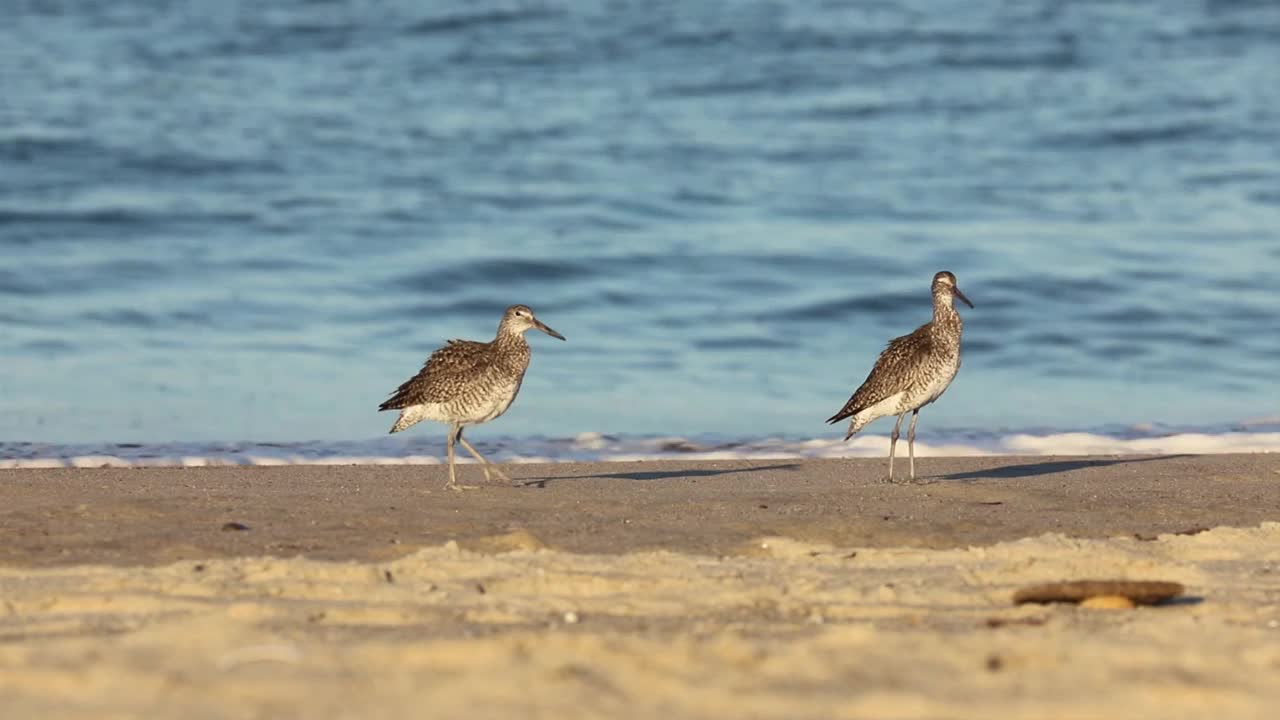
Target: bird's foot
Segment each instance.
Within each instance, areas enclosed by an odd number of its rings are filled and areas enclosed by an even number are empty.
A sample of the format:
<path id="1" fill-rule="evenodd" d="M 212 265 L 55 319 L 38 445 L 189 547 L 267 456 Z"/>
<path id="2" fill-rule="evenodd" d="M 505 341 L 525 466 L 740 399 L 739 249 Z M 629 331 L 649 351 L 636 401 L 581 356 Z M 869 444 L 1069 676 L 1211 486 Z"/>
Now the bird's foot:
<path id="1" fill-rule="evenodd" d="M 458 484 L 454 482 L 448 482 L 444 487 L 449 490 L 460 492 L 467 490 L 472 490 L 479 489 L 478 486 Z"/>
<path id="2" fill-rule="evenodd" d="M 900 484 L 900 481 L 890 475 L 891 476 L 882 477 L 880 482 L 886 484 Z"/>

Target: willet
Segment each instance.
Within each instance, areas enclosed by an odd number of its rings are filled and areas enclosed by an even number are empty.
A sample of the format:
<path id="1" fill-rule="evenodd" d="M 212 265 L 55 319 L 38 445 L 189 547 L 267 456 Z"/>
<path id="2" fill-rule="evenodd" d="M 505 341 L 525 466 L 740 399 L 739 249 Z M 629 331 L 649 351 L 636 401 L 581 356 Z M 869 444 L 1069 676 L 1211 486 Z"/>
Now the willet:
<path id="1" fill-rule="evenodd" d="M 919 411 L 924 406 L 935 401 L 945 392 L 957 373 L 960 365 L 960 349 L 963 321 L 953 306 L 953 299 L 958 298 L 972 309 L 973 305 L 957 286 L 955 277 L 949 270 L 935 274 L 932 283 L 933 319 L 910 334 L 893 339 L 879 357 L 869 375 L 840 411 L 826 421 L 831 424 L 852 417 L 845 441 L 875 419 L 890 415 L 898 415 L 891 437 L 888 481 L 893 483 L 893 460 L 902 421 L 908 411 L 913 414 L 908 433 L 911 481 L 915 479 L 914 464 L 914 438 Z"/>
<path id="2" fill-rule="evenodd" d="M 447 488 L 457 490 L 463 489 L 456 482 L 454 464 L 454 442 L 460 442 L 481 464 L 487 481 L 491 481 L 491 471 L 510 483 L 510 478 L 493 466 L 461 436 L 464 427 L 488 422 L 503 414 L 515 399 L 530 361 L 531 350 L 524 337 L 525 330 L 536 329 L 564 341 L 564 337 L 538 320 L 526 305 L 515 305 L 506 309 L 494 340 L 486 343 L 467 340 L 452 339 L 431 354 L 417 375 L 400 385 L 390 398 L 379 406 L 380 411 L 398 409 L 401 413 L 389 432 L 398 432 L 426 419 L 450 424 L 447 446 L 449 477 Z"/>

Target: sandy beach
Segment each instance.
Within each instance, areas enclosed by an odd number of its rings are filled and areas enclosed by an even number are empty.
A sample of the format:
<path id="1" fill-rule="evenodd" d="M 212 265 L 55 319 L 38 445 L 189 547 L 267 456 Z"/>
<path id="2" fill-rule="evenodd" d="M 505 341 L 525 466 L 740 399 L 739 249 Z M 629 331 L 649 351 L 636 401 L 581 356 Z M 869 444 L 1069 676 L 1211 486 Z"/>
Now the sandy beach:
<path id="1" fill-rule="evenodd" d="M 1280 695 L 1280 455 L 931 458 L 920 463 L 929 484 L 885 485 L 883 459 L 512 465 L 516 486 L 487 486 L 461 494 L 442 490 L 446 471 L 440 466 L 267 467 L 8 470 L 0 472 L 0 704 L 4 717 L 83 718 L 750 717 L 786 718 L 1269 717 Z M 1091 578 L 1166 580 L 1185 584 L 1186 596 L 1164 606 L 1119 610 L 1012 604 L 1013 591 L 1031 583 Z M 464 466 L 464 482 L 480 481 L 477 467 Z"/>

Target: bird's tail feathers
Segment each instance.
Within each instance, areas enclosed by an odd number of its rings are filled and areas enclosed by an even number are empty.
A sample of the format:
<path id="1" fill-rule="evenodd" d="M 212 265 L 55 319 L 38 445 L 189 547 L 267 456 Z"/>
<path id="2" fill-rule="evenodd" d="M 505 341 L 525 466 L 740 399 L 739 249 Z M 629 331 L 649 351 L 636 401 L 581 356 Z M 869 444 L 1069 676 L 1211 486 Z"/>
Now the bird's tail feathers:
<path id="1" fill-rule="evenodd" d="M 869 423 L 869 419 L 868 419 L 855 413 L 852 416 L 849 427 L 843 441 L 847 441 Z"/>
<path id="2" fill-rule="evenodd" d="M 401 410 L 400 414 L 396 421 L 389 431 L 391 434 L 402 431 L 424 419 L 424 415 L 421 411 L 420 406 L 411 406 Z"/>
<path id="3" fill-rule="evenodd" d="M 851 417 L 860 412 L 862 408 L 855 406 L 851 398 L 842 409 L 826 420 L 829 425 Z"/>

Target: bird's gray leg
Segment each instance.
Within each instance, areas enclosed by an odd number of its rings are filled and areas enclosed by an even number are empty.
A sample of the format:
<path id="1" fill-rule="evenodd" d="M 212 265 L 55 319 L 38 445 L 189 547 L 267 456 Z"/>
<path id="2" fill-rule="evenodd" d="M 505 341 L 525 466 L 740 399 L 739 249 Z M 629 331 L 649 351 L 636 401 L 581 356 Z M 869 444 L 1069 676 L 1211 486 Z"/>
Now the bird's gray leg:
<path id="1" fill-rule="evenodd" d="M 900 432 L 900 427 L 903 419 L 906 413 L 904 412 L 898 416 L 898 417 L 891 435 L 891 441 L 889 461 L 889 473 L 888 482 L 894 482 L 894 474 L 893 469 L 896 444 L 899 438 Z"/>
<path id="2" fill-rule="evenodd" d="M 500 478 L 509 483 L 512 482 L 511 478 L 501 471 L 497 466 L 490 463 L 462 437 L 461 428 L 460 428 L 457 436 L 459 441 L 482 465 L 487 482 L 491 481 L 490 471 L 497 474 Z"/>
<path id="3" fill-rule="evenodd" d="M 445 487 L 449 489 L 457 489 L 455 474 L 454 451 L 454 444 L 457 431 L 457 426 L 450 426 L 447 442 L 447 461 L 448 465 L 449 479 Z"/>
<path id="4" fill-rule="evenodd" d="M 449 480 L 445 487 L 451 490 L 460 491 L 466 489 L 473 489 L 473 486 L 463 486 L 456 483 L 455 471 L 454 444 L 456 439 L 461 439 L 461 427 L 455 423 L 450 429 L 447 442 L 447 454 L 449 474 Z"/>
<path id="5" fill-rule="evenodd" d="M 919 410 L 918 408 L 912 411 L 912 419 L 909 425 L 908 436 L 910 463 L 910 477 L 913 482 L 915 481 L 914 462 L 914 442 Z"/>

